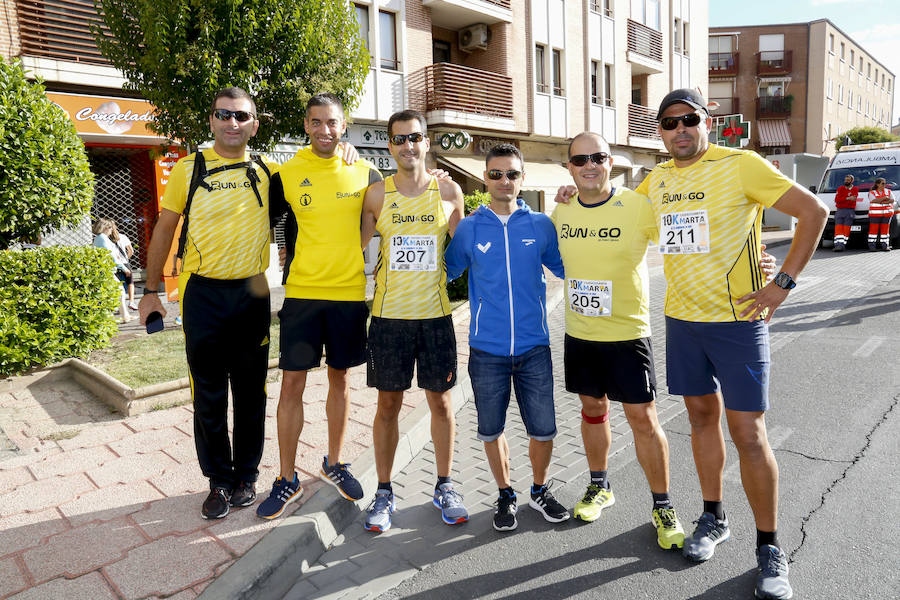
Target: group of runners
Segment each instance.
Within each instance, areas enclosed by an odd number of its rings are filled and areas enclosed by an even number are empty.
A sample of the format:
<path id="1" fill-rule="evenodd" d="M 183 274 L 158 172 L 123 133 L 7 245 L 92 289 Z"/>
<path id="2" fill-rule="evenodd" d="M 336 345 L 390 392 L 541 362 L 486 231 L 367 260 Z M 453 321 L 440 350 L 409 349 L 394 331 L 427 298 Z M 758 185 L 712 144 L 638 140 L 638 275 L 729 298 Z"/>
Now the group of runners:
<path id="1" fill-rule="evenodd" d="M 320 365 L 324 346 L 328 377 L 328 455 L 323 458 L 320 475 L 350 501 L 364 498 L 362 487 L 340 458 L 350 405 L 347 369 L 367 363 L 367 383 L 379 391 L 373 434 L 378 486 L 366 512 L 365 529 L 388 531 L 396 506 L 391 480 L 403 394 L 416 372 L 430 409 L 436 468 L 433 503 L 449 526 L 468 521 L 468 512 L 451 478 L 456 427 L 449 394 L 457 379 L 457 352 L 446 282 L 468 270 L 470 322 L 468 367 L 485 454 L 499 489 L 493 525 L 499 532 L 516 529 L 518 500 L 510 480 L 510 449 L 503 432 L 512 387 L 528 434 L 533 480 L 527 504 L 552 523 L 564 522 L 571 514 L 551 493 L 548 475 L 556 427 L 544 267 L 565 280 L 566 325 L 564 366 L 566 389 L 582 399 L 582 433 L 591 480 L 572 514 L 591 522 L 616 501 L 607 474 L 610 400 L 621 403 L 653 498 L 650 518 L 662 549 L 680 548 L 688 560 L 706 561 L 730 534 L 721 494 L 726 449 L 720 422 L 723 410 L 740 458 L 742 479 L 757 525 L 757 598 L 791 598 L 787 559 L 777 540 L 778 473 L 765 431 L 769 366 L 768 321 L 813 253 L 827 214 L 819 201 L 753 153 L 708 144 L 710 121 L 706 102 L 696 90 L 678 89 L 663 98 L 658 115 L 660 136 L 673 159 L 656 167 L 635 191 L 611 185 L 611 148 L 601 136 L 585 131 L 568 145 L 568 167 L 576 186 L 562 188 L 552 217 L 531 211 L 518 195 L 525 176 L 525 159 L 515 145 L 501 144 L 488 151 L 483 179 L 491 202 L 464 218 L 461 188 L 444 174 L 426 170 L 429 141 L 424 116 L 408 109 L 392 115 L 388 123 L 389 148 L 398 172 L 384 179 L 370 163 L 347 156 L 339 141 L 347 126 L 340 100 L 328 93 L 310 98 L 304 120 L 311 144 L 281 167 L 249 156 L 246 146 L 258 127 L 253 99 L 239 88 L 226 88 L 215 97 L 209 118 L 215 145 L 202 152 L 207 170 L 196 169 L 197 153 L 180 160 L 173 171 L 148 253 L 147 288 L 140 304 L 141 319 L 163 309 L 155 289 L 180 216 L 188 211 L 184 266 L 179 283 L 194 406 L 197 455 L 211 490 L 201 509 L 204 518 L 224 518 L 231 507 L 253 505 L 264 431 L 269 315 L 268 288 L 264 281 L 271 225 L 286 216 L 285 303 L 281 310 L 280 366 L 284 372 L 277 412 L 280 473 L 256 514 L 273 519 L 304 492 L 294 466 L 303 424 L 303 397 L 307 371 Z M 647 253 L 651 241 L 663 252 L 666 280 L 667 381 L 670 393 L 684 396 L 704 504 L 695 531 L 686 537 L 669 494 L 668 444 L 655 412 L 656 382 L 650 337 Z M 799 219 L 793 243 L 776 278 L 767 284 L 759 236 L 762 208 L 772 206 Z M 376 231 L 380 236 L 371 322 L 367 333 L 363 249 Z M 233 450 L 227 428 L 227 389 L 230 381 L 234 408 Z"/>

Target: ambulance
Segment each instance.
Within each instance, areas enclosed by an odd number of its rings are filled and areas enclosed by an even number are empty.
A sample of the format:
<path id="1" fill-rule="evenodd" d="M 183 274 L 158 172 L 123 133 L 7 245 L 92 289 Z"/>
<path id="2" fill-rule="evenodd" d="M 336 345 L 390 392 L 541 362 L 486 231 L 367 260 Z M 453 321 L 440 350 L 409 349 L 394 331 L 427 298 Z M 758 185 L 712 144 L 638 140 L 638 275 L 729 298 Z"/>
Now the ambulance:
<path id="1" fill-rule="evenodd" d="M 868 193 L 872 188 L 876 178 L 883 177 L 886 181 L 885 187 L 891 190 L 895 199 L 895 210 L 890 226 L 890 240 L 892 248 L 900 248 L 900 206 L 896 201 L 900 199 L 900 141 L 867 144 L 849 145 L 841 147 L 822 176 L 820 185 L 812 189 L 829 209 L 829 217 L 820 241 L 820 246 L 828 247 L 833 246 L 835 205 L 834 200 L 837 189 L 843 184 L 846 175 L 852 175 L 859 191 L 855 220 L 851 227 L 850 245 L 866 247 L 868 231 Z"/>

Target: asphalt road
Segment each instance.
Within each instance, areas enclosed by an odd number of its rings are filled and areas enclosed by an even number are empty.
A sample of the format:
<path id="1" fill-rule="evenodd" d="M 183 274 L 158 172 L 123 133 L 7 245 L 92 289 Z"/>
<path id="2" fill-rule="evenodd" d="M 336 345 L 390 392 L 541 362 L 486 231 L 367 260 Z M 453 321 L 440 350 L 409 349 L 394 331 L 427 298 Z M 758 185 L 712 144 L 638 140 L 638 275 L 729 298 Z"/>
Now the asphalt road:
<path id="1" fill-rule="evenodd" d="M 772 409 L 767 416 L 769 436 L 781 469 L 779 538 L 790 557 L 795 598 L 827 598 L 900 599 L 900 519 L 897 506 L 900 495 L 900 366 L 896 357 L 900 343 L 900 253 L 832 252 L 820 249 L 772 323 L 773 368 L 771 380 Z M 686 562 L 679 553 L 660 551 L 648 519 L 651 506 L 649 490 L 629 442 L 610 459 L 610 476 L 617 502 L 594 524 L 571 521 L 554 527 L 525 505 L 520 508 L 519 529 L 502 535 L 490 528 L 490 510 L 476 506 L 465 536 L 448 545 L 438 560 L 417 565 L 389 591 L 379 590 L 381 598 L 439 599 L 444 598 L 613 598 L 618 599 L 749 598 L 753 596 L 755 527 L 741 485 L 735 449 L 729 440 L 724 499 L 732 528 L 732 539 L 719 547 L 712 561 L 698 566 Z M 687 530 L 703 509 L 690 447 L 690 429 L 685 412 L 674 411 L 664 425 L 671 447 L 672 495 Z M 584 490 L 585 477 L 569 478 L 556 497 L 571 508 Z M 653 310 L 658 311 L 663 282 L 660 267 L 652 268 Z M 340 597 L 373 597 L 372 586 L 344 590 Z M 656 353 L 661 361 L 663 331 L 654 317 Z M 782 259 L 788 248 L 779 246 L 772 252 Z M 664 389 L 664 367 L 658 363 L 660 385 Z M 528 473 L 522 456 L 513 464 Z"/>

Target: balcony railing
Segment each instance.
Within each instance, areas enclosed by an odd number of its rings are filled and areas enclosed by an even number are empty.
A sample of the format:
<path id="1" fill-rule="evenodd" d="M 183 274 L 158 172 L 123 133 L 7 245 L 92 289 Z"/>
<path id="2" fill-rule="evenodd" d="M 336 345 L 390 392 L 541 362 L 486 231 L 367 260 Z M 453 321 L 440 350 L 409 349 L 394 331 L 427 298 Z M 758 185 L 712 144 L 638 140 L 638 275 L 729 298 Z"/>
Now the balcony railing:
<path id="1" fill-rule="evenodd" d="M 95 9 L 93 0 L 17 0 L 16 7 L 20 29 L 21 49 L 23 55 L 43 57 L 68 61 L 107 65 L 108 61 L 100 54 L 91 31 L 91 23 L 99 23 L 105 31 L 102 20 Z"/>
<path id="2" fill-rule="evenodd" d="M 632 20 L 628 18 L 627 25 L 627 49 L 658 62 L 662 62 L 663 56 L 663 52 L 662 33 L 654 29 Z"/>
<path id="3" fill-rule="evenodd" d="M 661 140 L 658 132 L 656 116 L 657 112 L 656 109 L 634 104 L 628 104 L 628 136 L 654 140 Z"/>
<path id="4" fill-rule="evenodd" d="M 717 116 L 736 114 L 740 113 L 739 106 L 739 98 L 735 97 L 719 98 L 712 97 L 708 100 L 719 103 L 719 107 L 716 111 Z"/>
<path id="5" fill-rule="evenodd" d="M 756 114 L 757 118 L 781 118 L 790 116 L 791 112 L 791 105 L 793 98 L 782 96 L 770 96 L 768 97 L 760 97 L 756 99 Z"/>
<path id="6" fill-rule="evenodd" d="M 709 76 L 715 76 L 736 75 L 739 70 L 739 53 L 735 52 L 729 52 L 725 53 L 709 53 Z"/>
<path id="7" fill-rule="evenodd" d="M 789 50 L 785 51 L 764 51 L 756 54 L 757 62 L 757 75 L 783 74 L 790 73 L 792 69 L 792 51 Z"/>
<path id="8" fill-rule="evenodd" d="M 451 63 L 438 63 L 427 66 L 409 77 L 410 100 L 426 112 L 446 110 L 506 119 L 513 119 L 512 79 L 508 76 Z"/>

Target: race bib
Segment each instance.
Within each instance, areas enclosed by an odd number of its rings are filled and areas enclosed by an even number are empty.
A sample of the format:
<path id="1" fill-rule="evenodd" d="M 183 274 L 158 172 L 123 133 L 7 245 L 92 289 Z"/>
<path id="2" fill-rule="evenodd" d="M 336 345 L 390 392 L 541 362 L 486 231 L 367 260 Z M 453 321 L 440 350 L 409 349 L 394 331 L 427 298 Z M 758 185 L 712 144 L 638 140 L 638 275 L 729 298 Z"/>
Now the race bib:
<path id="1" fill-rule="evenodd" d="M 433 235 L 395 235 L 390 238 L 390 271 L 437 271 L 437 237 Z"/>
<path id="2" fill-rule="evenodd" d="M 589 317 L 607 317 L 611 315 L 612 301 L 612 281 L 569 279 L 568 292 L 569 307 L 572 312 Z"/>
<path id="3" fill-rule="evenodd" d="M 670 213 L 661 215 L 659 250 L 660 254 L 681 254 L 706 253 L 710 252 L 708 210 L 689 211 Z"/>

